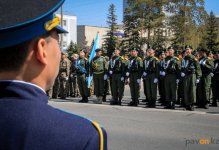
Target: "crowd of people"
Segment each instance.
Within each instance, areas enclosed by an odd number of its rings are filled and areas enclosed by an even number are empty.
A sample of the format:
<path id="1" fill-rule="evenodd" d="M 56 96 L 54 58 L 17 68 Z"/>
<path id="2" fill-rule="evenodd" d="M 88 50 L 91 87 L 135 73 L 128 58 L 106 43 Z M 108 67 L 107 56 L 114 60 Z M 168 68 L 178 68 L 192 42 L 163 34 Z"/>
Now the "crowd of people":
<path id="1" fill-rule="evenodd" d="M 96 95 L 96 101 L 93 103 L 101 104 L 106 101 L 106 95 L 110 95 L 110 90 L 112 97 L 109 104 L 114 105 L 121 105 L 124 93 L 125 85 L 128 82 L 130 89 L 132 101 L 127 106 L 138 106 L 139 102 L 141 85 L 143 81 L 144 92 L 146 99 L 141 102 L 147 102 L 145 107 L 156 108 L 157 92 L 159 92 L 160 98 L 158 101 L 166 109 L 175 109 L 176 104 L 188 110 L 194 111 L 194 104 L 198 107 L 208 109 L 212 94 L 212 100 L 211 106 L 217 106 L 218 94 L 219 68 L 218 66 L 219 52 L 208 51 L 204 47 L 199 50 L 193 50 L 192 46 L 187 45 L 184 51 L 180 52 L 171 46 L 159 53 L 159 56 L 155 57 L 155 48 L 149 46 L 146 52 L 146 57 L 142 58 L 138 56 L 139 49 L 133 48 L 131 52 L 131 57 L 126 56 L 117 48 L 115 48 L 111 58 L 104 56 L 101 49 L 95 49 L 96 55 L 90 62 L 88 61 L 89 57 L 84 49 L 80 49 L 80 54 L 74 54 L 71 56 L 73 61 L 69 61 L 67 52 L 62 52 L 62 58 L 60 64 L 60 69 L 59 74 L 52 89 L 47 92 L 49 98 L 57 98 L 59 95 L 62 100 L 69 96 L 74 97 L 82 97 L 79 103 L 87 103 L 89 96 Z M 90 75 L 91 83 L 89 87 L 87 83 Z"/>

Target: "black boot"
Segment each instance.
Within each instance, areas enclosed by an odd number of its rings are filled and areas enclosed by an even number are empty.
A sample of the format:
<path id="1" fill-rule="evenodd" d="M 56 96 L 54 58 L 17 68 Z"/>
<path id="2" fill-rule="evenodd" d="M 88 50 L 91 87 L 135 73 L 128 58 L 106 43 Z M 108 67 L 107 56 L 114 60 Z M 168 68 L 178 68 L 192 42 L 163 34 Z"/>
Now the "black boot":
<path id="1" fill-rule="evenodd" d="M 212 105 L 209 106 L 217 107 L 217 101 L 218 100 L 214 99 L 213 98 Z"/>
<path id="2" fill-rule="evenodd" d="M 147 105 L 147 107 L 151 107 L 153 103 L 151 100 Z"/>
<path id="3" fill-rule="evenodd" d="M 110 105 L 116 105 L 117 103 L 117 98 L 114 98 L 113 101 L 111 101 Z"/>
<path id="4" fill-rule="evenodd" d="M 121 105 L 122 101 L 122 98 L 119 98 L 118 105 Z"/>
<path id="5" fill-rule="evenodd" d="M 171 108 L 171 109 L 175 109 L 175 102 L 173 102 Z"/>
<path id="6" fill-rule="evenodd" d="M 79 102 L 79 103 L 83 103 L 85 99 L 85 97 L 83 95 L 82 98 Z"/>
<path id="7" fill-rule="evenodd" d="M 84 99 L 83 103 L 88 103 L 88 97 L 84 97 Z"/>
<path id="8" fill-rule="evenodd" d="M 103 102 L 106 102 L 106 96 L 103 96 Z"/>
<path id="9" fill-rule="evenodd" d="M 147 102 L 146 98 L 145 100 L 142 100 L 142 102 Z"/>
<path id="10" fill-rule="evenodd" d="M 171 109 L 171 102 L 169 100 L 164 108 L 165 109 Z"/>
<path id="11" fill-rule="evenodd" d="M 135 99 L 134 99 L 127 105 L 130 106 L 134 106 L 135 103 Z"/>
<path id="12" fill-rule="evenodd" d="M 140 100 L 135 100 L 135 102 L 134 106 L 137 107 L 138 107 L 139 101 Z"/>
<path id="13" fill-rule="evenodd" d="M 151 106 L 149 107 L 152 108 L 156 108 L 156 101 L 153 101 Z"/>
<path id="14" fill-rule="evenodd" d="M 190 111 L 194 111 L 194 104 L 190 104 L 192 105 L 189 105 L 189 109 Z"/>
<path id="15" fill-rule="evenodd" d="M 185 105 L 185 108 L 182 110 L 190 110 L 190 105 Z"/>
<path id="16" fill-rule="evenodd" d="M 209 109 L 209 106 L 207 101 L 204 106 L 205 109 Z"/>

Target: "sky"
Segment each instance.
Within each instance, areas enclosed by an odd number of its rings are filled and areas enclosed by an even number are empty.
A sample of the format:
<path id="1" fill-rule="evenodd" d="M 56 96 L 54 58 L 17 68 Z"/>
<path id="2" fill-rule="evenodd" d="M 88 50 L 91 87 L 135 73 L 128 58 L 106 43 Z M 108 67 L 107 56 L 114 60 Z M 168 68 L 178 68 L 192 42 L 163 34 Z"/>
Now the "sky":
<path id="1" fill-rule="evenodd" d="M 65 2 L 63 6 L 63 13 L 65 14 L 76 15 L 77 17 L 77 25 L 84 25 L 108 27 L 107 23 L 106 22 L 107 18 L 108 10 L 111 4 L 115 5 L 116 12 L 115 13 L 117 16 L 117 23 L 121 23 L 123 20 L 123 0 L 65 0 Z M 219 15 L 219 8 L 218 10 L 219 4 L 219 0 L 205 0 L 205 8 L 209 15 L 212 9 L 215 15 Z M 56 12 L 61 13 L 60 9 Z"/>

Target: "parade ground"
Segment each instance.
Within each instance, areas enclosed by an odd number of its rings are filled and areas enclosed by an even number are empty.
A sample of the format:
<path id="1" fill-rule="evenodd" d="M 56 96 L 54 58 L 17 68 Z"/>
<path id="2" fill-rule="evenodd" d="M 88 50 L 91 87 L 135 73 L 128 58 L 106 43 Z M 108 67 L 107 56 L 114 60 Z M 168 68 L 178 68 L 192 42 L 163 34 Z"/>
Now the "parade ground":
<path id="1" fill-rule="evenodd" d="M 108 94 L 107 101 L 102 104 L 93 104 L 95 96 L 89 98 L 89 103 L 77 103 L 82 98 L 72 98 L 68 97 L 66 100 L 58 99 L 53 99 L 49 101 L 49 105 L 53 106 L 53 107 L 62 109 L 69 112 L 83 116 L 97 122 L 105 128 L 108 134 L 108 150 L 148 150 L 152 149 L 167 150 L 174 150 L 189 149 L 193 150 L 218 149 L 219 145 L 219 107 L 211 107 L 208 109 L 195 108 L 195 111 L 186 111 L 177 105 L 175 110 L 165 109 L 157 103 L 157 109 L 145 108 L 145 103 L 140 102 L 145 98 L 141 88 L 141 95 L 139 107 L 130 107 L 126 105 L 131 101 L 129 88 L 126 85 L 122 106 L 115 105 L 111 107 L 109 99 L 112 97 Z"/>

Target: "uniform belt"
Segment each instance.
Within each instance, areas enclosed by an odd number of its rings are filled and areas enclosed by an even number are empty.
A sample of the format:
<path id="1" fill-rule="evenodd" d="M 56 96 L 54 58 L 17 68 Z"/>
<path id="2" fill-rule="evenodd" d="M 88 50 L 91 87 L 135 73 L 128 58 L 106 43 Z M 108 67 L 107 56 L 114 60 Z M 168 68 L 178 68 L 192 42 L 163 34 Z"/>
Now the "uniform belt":
<path id="1" fill-rule="evenodd" d="M 117 71 L 113 72 L 113 74 L 118 74 L 123 72 L 120 71 Z"/>
<path id="2" fill-rule="evenodd" d="M 166 74 L 176 74 L 176 72 L 169 72 Z"/>
<path id="3" fill-rule="evenodd" d="M 188 74 L 196 74 L 196 72 L 188 72 Z"/>
<path id="4" fill-rule="evenodd" d="M 152 74 L 156 72 L 154 71 L 150 72 L 147 72 L 147 74 Z"/>
<path id="5" fill-rule="evenodd" d="M 101 74 L 105 72 L 103 71 L 101 72 L 92 72 L 95 74 Z"/>

